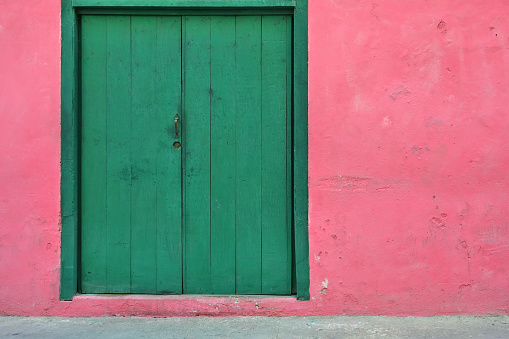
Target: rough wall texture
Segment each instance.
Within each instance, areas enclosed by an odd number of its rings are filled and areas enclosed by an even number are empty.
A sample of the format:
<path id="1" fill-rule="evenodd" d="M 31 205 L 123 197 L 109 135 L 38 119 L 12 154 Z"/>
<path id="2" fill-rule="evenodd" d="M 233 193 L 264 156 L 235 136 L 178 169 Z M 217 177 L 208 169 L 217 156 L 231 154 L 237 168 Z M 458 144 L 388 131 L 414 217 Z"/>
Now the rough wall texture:
<path id="1" fill-rule="evenodd" d="M 303 302 L 292 298 L 122 297 L 79 296 L 71 302 L 58 302 L 60 241 L 59 217 L 60 137 L 60 1 L 4 1 L 0 17 L 0 314 L 37 315 L 127 315 L 154 316 L 189 315 L 253 315 L 356 314 L 415 315 L 509 313 L 509 132 L 509 68 L 509 1 L 488 1 L 310 0 L 309 25 L 309 149 L 311 301 Z"/>
<path id="2" fill-rule="evenodd" d="M 310 228 L 313 295 L 327 303 L 334 301 L 339 312 L 388 314 L 509 313 L 509 183 L 509 116 L 507 108 L 509 101 L 509 1 L 311 1 L 310 20 L 309 108 Z M 321 296 L 318 281 L 329 281 Z"/>
<path id="3" fill-rule="evenodd" d="M 41 314 L 58 300 L 59 282 L 60 233 L 59 229 L 60 135 L 60 18 L 59 1 L 30 1 L 1 1 L 0 20 L 0 313 Z"/>

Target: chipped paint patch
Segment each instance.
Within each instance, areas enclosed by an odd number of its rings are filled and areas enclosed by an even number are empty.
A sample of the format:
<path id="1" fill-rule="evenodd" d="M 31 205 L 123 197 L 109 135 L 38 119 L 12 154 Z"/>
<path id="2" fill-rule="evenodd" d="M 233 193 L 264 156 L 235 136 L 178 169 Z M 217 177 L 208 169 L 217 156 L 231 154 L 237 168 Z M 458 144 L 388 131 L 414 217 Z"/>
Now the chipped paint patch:
<path id="1" fill-rule="evenodd" d="M 320 284 L 322 284 L 322 288 L 321 293 L 324 294 L 326 293 L 328 286 L 329 282 L 327 278 L 325 278 L 325 280 Z"/>

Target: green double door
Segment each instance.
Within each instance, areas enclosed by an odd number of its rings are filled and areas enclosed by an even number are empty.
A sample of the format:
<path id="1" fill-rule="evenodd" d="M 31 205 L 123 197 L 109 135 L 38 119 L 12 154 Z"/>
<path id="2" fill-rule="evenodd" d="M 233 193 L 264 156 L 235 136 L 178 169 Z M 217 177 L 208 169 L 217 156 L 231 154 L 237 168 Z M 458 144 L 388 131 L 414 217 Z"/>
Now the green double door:
<path id="1" fill-rule="evenodd" d="M 212 294 L 291 294 L 292 275 L 291 164 L 291 21 L 289 16 L 125 16 L 84 15 L 81 19 L 80 59 L 81 65 L 80 170 L 80 292 L 85 293 Z"/>

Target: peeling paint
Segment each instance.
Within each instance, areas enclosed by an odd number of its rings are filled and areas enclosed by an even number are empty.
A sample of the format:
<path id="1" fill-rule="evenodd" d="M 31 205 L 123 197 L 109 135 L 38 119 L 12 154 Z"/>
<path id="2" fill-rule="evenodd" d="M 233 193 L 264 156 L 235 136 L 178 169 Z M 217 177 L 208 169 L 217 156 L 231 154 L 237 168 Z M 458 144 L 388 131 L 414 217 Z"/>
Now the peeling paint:
<path id="1" fill-rule="evenodd" d="M 325 280 L 321 282 L 322 288 L 321 293 L 324 294 L 326 293 L 328 286 L 329 282 L 327 278 L 325 278 Z"/>

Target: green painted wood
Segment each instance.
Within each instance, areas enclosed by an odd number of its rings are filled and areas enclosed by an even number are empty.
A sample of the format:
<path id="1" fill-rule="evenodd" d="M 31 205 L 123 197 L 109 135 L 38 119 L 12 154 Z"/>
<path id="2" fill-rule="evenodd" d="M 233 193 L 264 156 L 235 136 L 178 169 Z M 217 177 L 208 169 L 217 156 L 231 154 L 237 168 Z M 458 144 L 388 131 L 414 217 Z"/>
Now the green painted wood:
<path id="1" fill-rule="evenodd" d="M 260 294 L 262 290 L 261 272 L 262 268 L 261 257 L 261 101 L 261 16 L 256 16 L 236 17 L 236 152 L 236 288 L 238 294 Z"/>
<path id="2" fill-rule="evenodd" d="M 108 16 L 106 24 L 106 39 L 107 43 L 106 54 L 106 131 L 106 191 L 107 224 L 106 237 L 106 292 L 111 293 L 129 293 L 131 289 L 130 283 L 131 217 L 130 209 L 131 203 L 131 138 L 125 133 L 130 131 L 131 125 L 131 101 L 123 98 L 131 98 L 131 31 L 130 17 L 120 16 Z M 83 183 L 83 187 L 87 190 L 87 183 Z M 93 101 L 94 97 L 85 96 Z M 85 40 L 87 37 L 86 32 L 84 32 Z M 92 49 L 95 54 L 99 52 Z M 86 69 L 84 75 L 88 74 Z M 84 133 L 84 138 L 88 137 Z M 84 211 L 88 210 L 84 206 Z M 94 213 L 94 209 L 89 212 Z M 83 225 L 85 230 L 87 225 Z"/>
<path id="3" fill-rule="evenodd" d="M 84 275 L 82 279 L 82 291 L 86 293 L 182 293 L 181 240 L 181 151 L 173 147 L 174 140 L 173 117 L 180 112 L 181 54 L 181 17 L 83 16 L 83 59 L 82 180 L 82 264 Z M 148 53 L 154 47 L 157 53 Z"/>
<path id="4" fill-rule="evenodd" d="M 181 70 L 182 74 L 181 87 L 181 110 L 180 119 L 182 132 L 180 136 L 182 143 L 181 154 L 182 152 L 181 165 L 182 171 L 181 180 L 182 212 L 181 210 L 182 222 L 182 293 L 185 293 L 186 269 L 187 265 L 186 254 L 186 228 L 187 230 L 186 221 L 186 168 L 186 121 L 187 118 L 186 113 L 186 100 L 184 91 L 186 79 L 184 73 L 185 68 L 186 50 L 185 46 L 187 45 L 186 38 L 186 29 L 185 18 L 181 16 L 181 35 L 182 39 L 181 46 Z"/>
<path id="5" fill-rule="evenodd" d="M 289 237 L 291 233 L 287 219 L 289 217 L 287 207 L 288 203 L 287 188 L 290 184 L 287 180 L 287 64 L 292 62 L 287 59 L 287 47 L 291 42 L 290 35 L 287 31 L 287 16 L 262 16 L 262 112 L 261 137 L 262 189 L 261 204 L 262 230 L 262 294 L 291 294 L 291 245 Z"/>
<path id="6" fill-rule="evenodd" d="M 139 7 L 190 7 L 194 8 L 229 7 L 294 7 L 297 1 L 293 0 L 191 0 L 193 1 L 185 0 L 73 0 L 71 4 L 75 7 Z"/>
<path id="7" fill-rule="evenodd" d="M 83 71 L 82 82 L 82 113 L 81 126 L 82 130 L 81 149 L 81 237 L 86 240 L 81 243 L 81 288 L 83 293 L 102 293 L 107 292 L 106 275 L 106 257 L 107 211 L 106 207 L 107 191 L 107 142 L 106 138 L 107 122 L 107 100 L 106 89 L 107 79 L 106 75 L 107 65 L 106 51 L 107 45 L 106 32 L 107 22 L 106 17 L 86 16 L 82 18 L 82 55 L 81 62 Z"/>
<path id="8" fill-rule="evenodd" d="M 307 92 L 308 84 L 308 0 L 299 0 L 294 13 L 294 27 L 293 31 L 294 45 L 294 63 L 293 112 L 294 116 L 293 135 L 293 175 L 294 193 L 293 197 L 295 244 L 295 259 L 297 290 L 297 299 L 302 300 L 309 300 L 309 253 L 308 230 L 308 96 Z"/>
<path id="9" fill-rule="evenodd" d="M 211 283 L 211 292 L 217 294 L 235 294 L 235 177 L 235 100 L 235 16 L 213 16 L 211 20 L 211 89 L 210 93 L 211 107 L 211 142 L 210 146 L 211 154 Z"/>
<path id="10" fill-rule="evenodd" d="M 77 38 L 75 27 L 76 23 L 76 18 L 68 0 L 62 0 L 62 133 L 62 258 L 61 299 L 70 299 L 76 291 L 76 274 L 71 272 L 76 272 L 76 262 L 77 236 L 76 202 L 77 192 L 77 150 L 76 143 L 72 140 L 78 140 L 77 124 L 75 118 L 77 114 L 76 96 L 77 72 L 76 46 Z M 299 299 L 309 299 L 309 272 L 307 236 L 307 1 L 303 0 L 298 2 L 294 20 L 295 67 L 293 81 L 295 85 L 295 94 L 292 99 L 295 103 L 295 117 L 293 127 L 298 135 L 305 140 L 297 145 L 298 141 L 293 144 L 293 156 L 299 165 L 294 167 L 295 175 L 294 203 L 295 223 L 295 238 L 297 294 Z M 305 121 L 300 121 L 298 117 L 303 117 Z M 207 13 L 204 9 L 201 13 Z"/>
<path id="11" fill-rule="evenodd" d="M 292 156 L 293 150 L 292 132 L 293 110 L 293 62 L 286 62 L 287 69 L 286 73 L 287 89 L 286 109 L 287 125 L 287 137 L 286 141 L 287 161 L 287 171 L 286 175 L 287 185 L 287 217 L 288 229 L 292 230 L 288 236 L 288 240 L 290 244 L 292 261 L 291 266 L 291 294 L 296 294 L 296 287 L 297 285 L 295 267 L 295 236 L 294 229 L 293 206 L 293 160 Z M 287 25 L 287 34 L 289 38 L 286 49 L 287 56 L 287 60 L 292 60 L 293 58 L 292 36 L 293 28 L 293 21 L 291 17 L 286 21 Z"/>
<path id="12" fill-rule="evenodd" d="M 183 117 L 185 123 L 184 127 L 185 171 L 185 248 L 184 279 L 183 283 L 184 293 L 193 294 L 211 293 L 210 276 L 211 263 L 210 258 L 210 184 L 210 51 L 210 17 L 198 17 L 184 17 L 183 55 L 184 59 L 184 102 L 185 110 Z"/>
<path id="13" fill-rule="evenodd" d="M 157 211 L 156 207 L 157 185 L 157 161 L 155 157 L 159 141 L 155 137 L 154 131 L 157 125 L 154 103 L 157 99 L 154 78 L 157 74 L 156 61 L 156 54 L 151 52 L 152 48 L 157 45 L 156 32 L 156 17 L 131 17 L 132 45 L 132 112 L 131 145 L 131 176 L 132 180 L 131 201 L 131 293 L 154 293 L 157 289 Z"/>
<path id="14" fill-rule="evenodd" d="M 174 118 L 176 114 L 181 114 L 181 17 L 157 17 L 157 41 L 155 53 L 157 59 L 156 63 L 155 86 L 156 93 L 155 110 L 157 123 L 152 132 L 156 140 L 158 140 L 156 156 L 157 166 L 157 184 L 156 205 L 157 211 L 157 294 L 182 294 L 182 219 L 181 208 L 182 204 L 181 183 L 181 149 L 174 149 L 173 142 L 182 140 L 175 138 L 174 127 Z"/>
<path id="15" fill-rule="evenodd" d="M 77 42 L 76 36 L 77 32 L 77 24 L 71 4 L 71 0 L 61 0 L 61 37 L 62 41 L 61 50 L 61 171 L 61 253 L 60 300 L 71 300 L 77 291 L 79 270 L 78 259 L 78 184 L 79 180 L 78 171 L 78 107 L 77 103 L 78 93 L 78 76 L 77 71 L 78 67 Z"/>

